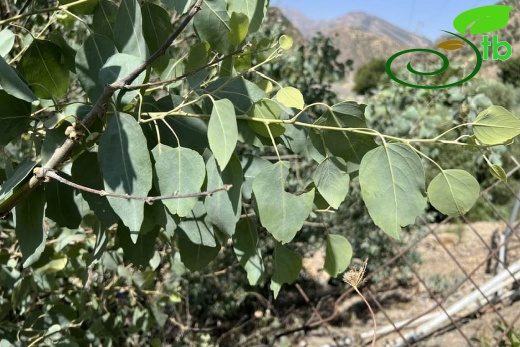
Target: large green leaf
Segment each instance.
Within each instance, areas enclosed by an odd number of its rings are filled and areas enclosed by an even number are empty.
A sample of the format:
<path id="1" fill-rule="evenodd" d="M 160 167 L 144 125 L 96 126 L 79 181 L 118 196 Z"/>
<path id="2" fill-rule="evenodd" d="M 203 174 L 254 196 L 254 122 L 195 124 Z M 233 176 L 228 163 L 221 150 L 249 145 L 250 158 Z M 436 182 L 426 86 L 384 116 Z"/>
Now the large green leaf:
<path id="1" fill-rule="evenodd" d="M 35 39 L 24 53 L 17 66 L 18 71 L 21 73 L 33 89 L 35 94 L 40 98 L 49 99 L 53 97 L 59 98 L 67 92 L 69 85 L 69 71 L 66 65 L 62 61 L 62 52 L 60 47 L 50 41 Z"/>
<path id="2" fill-rule="evenodd" d="M 56 222 L 61 227 L 65 227 L 71 229 L 77 229 L 81 223 L 82 215 L 75 200 L 76 190 L 70 186 L 54 180 L 45 185 L 45 196 L 47 203 L 46 216 Z M 58 174 L 71 182 L 71 177 L 63 172 Z"/>
<path id="3" fill-rule="evenodd" d="M 359 169 L 359 180 L 361 188 L 362 197 L 375 224 L 387 234 L 397 239 L 402 227 L 413 223 L 426 206 L 425 187 L 425 173 L 419 157 L 411 148 L 403 144 L 386 144 L 370 151 L 363 157 Z"/>
<path id="4" fill-rule="evenodd" d="M 73 161 L 71 172 L 74 182 L 83 186 L 98 190 L 103 190 L 104 186 L 103 177 L 98 159 L 97 154 L 92 152 L 85 152 Z M 110 205 L 106 197 L 97 194 L 81 191 L 82 196 L 87 202 L 91 210 L 95 212 L 96 216 L 100 220 L 104 227 L 109 227 L 118 221 L 119 218 Z"/>
<path id="5" fill-rule="evenodd" d="M 208 220 L 206 210 L 204 204 L 200 201 L 198 201 L 186 217 L 182 219 L 178 226 L 180 228 L 179 233 L 188 238 L 193 244 L 211 247 L 215 247 L 216 243 L 215 234 L 211 225 Z"/>
<path id="6" fill-rule="evenodd" d="M 504 143 L 509 141 L 513 138 L 520 134 L 520 120 L 507 110 L 501 106 L 491 106 L 480 113 L 472 124 L 476 138 L 482 143 L 488 145 L 495 145 Z"/>
<path id="7" fill-rule="evenodd" d="M 341 157 L 347 162 L 360 163 L 361 159 L 369 150 L 373 149 L 376 145 L 372 136 L 362 134 L 350 133 L 345 131 L 329 130 L 324 130 L 320 132 L 322 138 L 328 152 L 334 156 Z M 339 128 L 367 128 L 364 113 L 364 105 L 359 105 L 354 102 L 345 102 L 334 106 L 323 114 L 315 123 L 317 125 Z"/>
<path id="8" fill-rule="evenodd" d="M 245 14 L 241 13 L 233 12 L 231 15 L 229 23 L 230 31 L 228 34 L 229 39 L 233 45 L 238 46 L 244 41 L 247 35 L 249 26 L 249 18 Z M 232 63 L 232 59 L 228 61 Z"/>
<path id="9" fill-rule="evenodd" d="M 344 200 L 348 193 L 349 188 L 350 178 L 347 172 L 347 169 L 337 158 L 331 157 L 324 160 L 316 169 L 312 177 L 317 189 L 330 206 L 337 209 Z"/>
<path id="10" fill-rule="evenodd" d="M 125 77 L 136 68 L 144 62 L 141 59 L 132 55 L 122 53 L 118 53 L 110 57 L 99 71 L 99 80 L 103 85 L 112 83 L 120 79 Z M 138 93 L 138 91 L 117 91 L 114 96 L 118 103 L 124 106 L 125 105 L 129 104 Z M 131 84 L 139 84 L 143 82 L 147 74 L 143 71 Z"/>
<path id="11" fill-rule="evenodd" d="M 192 4 L 192 0 L 161 0 L 161 2 L 170 8 L 174 9 L 178 14 L 183 14 L 187 12 Z"/>
<path id="12" fill-rule="evenodd" d="M 327 273 L 333 277 L 335 277 L 340 273 L 346 270 L 346 269 L 350 263 L 352 256 L 352 247 L 349 242 L 344 236 L 332 234 L 327 235 L 326 249 L 326 253 L 325 260 L 324 269 Z"/>
<path id="13" fill-rule="evenodd" d="M 470 29 L 470 34 L 483 34 L 489 32 L 498 30 L 506 26 L 509 20 L 510 14 L 508 13 L 515 8 L 510 6 L 500 5 L 490 5 L 488 6 L 483 6 L 464 11 L 455 18 L 453 24 L 455 28 L 459 33 L 464 35 L 469 27 Z"/>
<path id="14" fill-rule="evenodd" d="M 263 170 L 257 175 L 253 182 L 253 190 L 261 223 L 274 237 L 277 240 L 283 243 L 290 242 L 301 228 L 304 222 L 312 210 L 314 194 L 314 189 L 308 192 L 298 195 L 294 195 L 285 191 L 285 182 L 289 172 L 288 167 L 282 162 L 278 162 Z"/>
<path id="15" fill-rule="evenodd" d="M 10 95 L 3 90 L 0 90 L 0 147 L 3 147 L 14 139 L 19 138 L 22 133 L 23 133 L 31 120 L 30 116 L 31 114 L 31 107 L 29 103 Z"/>
<path id="16" fill-rule="evenodd" d="M 231 184 L 232 188 L 228 191 L 220 191 L 206 197 L 205 204 L 207 210 L 210 223 L 217 227 L 221 231 L 231 236 L 235 231 L 235 226 L 240 217 L 241 205 L 241 189 L 243 178 L 242 168 L 239 160 L 236 156 L 232 156 L 230 161 L 225 170 L 221 171 L 218 169 L 216 161 L 214 157 L 209 158 L 206 164 L 207 176 L 207 189 L 211 190 L 219 188 L 226 184 Z"/>
<path id="17" fill-rule="evenodd" d="M 233 104 L 228 100 L 218 100 L 214 102 L 208 126 L 208 137 L 210 148 L 214 155 L 221 169 L 224 169 L 234 152 L 238 138 L 238 133 L 237 122 Z"/>
<path id="18" fill-rule="evenodd" d="M 43 228 L 44 212 L 46 203 L 44 190 L 43 186 L 39 186 L 23 201 L 15 207 L 16 219 L 16 225 L 15 229 L 17 239 L 20 245 L 20 249 L 23 257 L 23 267 L 26 268 L 38 260 L 44 249 L 47 234 Z"/>
<path id="19" fill-rule="evenodd" d="M 162 145 L 158 145 L 153 152 L 155 160 L 155 168 L 157 176 L 158 185 L 161 195 L 186 194 L 199 193 L 205 177 L 205 166 L 202 156 L 193 150 L 188 148 L 179 147 L 173 148 Z M 172 214 L 176 214 L 181 217 L 187 216 L 198 201 L 196 197 L 193 198 L 169 199 L 163 201 L 164 204 Z"/>
<path id="20" fill-rule="evenodd" d="M 50 129 L 46 131 L 42 146 L 40 155 L 41 159 L 41 164 L 45 165 L 52 156 L 57 148 L 59 148 L 65 141 L 68 137 L 65 135 L 65 131 L 69 124 L 70 123 L 63 122 L 60 126 L 54 129 Z"/>
<path id="21" fill-rule="evenodd" d="M 209 247 L 192 243 L 187 237 L 180 235 L 177 243 L 181 257 L 181 261 L 188 269 L 192 271 L 196 271 L 200 270 L 210 263 L 218 254 L 221 248 L 217 241 L 216 247 Z"/>
<path id="22" fill-rule="evenodd" d="M 145 2 L 141 8 L 143 19 L 143 32 L 144 38 L 150 52 L 155 52 L 165 43 L 173 31 L 173 27 L 170 22 L 170 16 L 171 17 L 165 9 L 157 5 L 150 2 Z M 160 55 L 151 65 L 158 75 L 159 75 L 165 70 L 169 62 L 169 57 L 166 55 Z"/>
<path id="23" fill-rule="evenodd" d="M 27 102 L 32 102 L 38 99 L 22 79 L 21 79 L 13 68 L 7 64 L 7 63 L 0 55 L 0 89 L 3 89 L 6 93 L 19 99 L 23 100 Z"/>
<path id="24" fill-rule="evenodd" d="M 234 48 L 228 37 L 230 31 L 229 20 L 230 22 L 230 17 L 227 11 L 227 5 L 225 0 L 204 0 L 201 11 L 196 15 L 193 22 L 194 28 L 201 41 L 206 41 L 210 43 L 212 49 L 222 54 L 228 54 L 232 52 Z"/>
<path id="25" fill-rule="evenodd" d="M 49 40 L 60 47 L 62 52 L 63 60 L 64 63 L 70 71 L 74 73 L 76 72 L 75 65 L 75 60 L 76 50 L 71 47 L 65 39 L 61 33 L 57 32 L 52 32 L 49 36 Z"/>
<path id="26" fill-rule="evenodd" d="M 270 288 L 273 292 L 274 298 L 276 298 L 281 288 L 284 283 L 290 284 L 294 282 L 298 276 L 302 267 L 302 260 L 301 255 L 291 250 L 287 247 L 277 242 L 275 246 L 274 255 L 274 272 L 271 281 Z"/>
<path id="27" fill-rule="evenodd" d="M 300 110 L 304 108 L 305 105 L 303 96 L 301 92 L 297 89 L 292 87 L 286 87 L 279 90 L 276 95 L 277 100 L 283 104 L 288 107 L 295 108 Z"/>
<path id="28" fill-rule="evenodd" d="M 211 83 L 210 83 L 206 89 L 206 93 L 210 93 L 217 99 L 229 99 L 235 107 L 237 114 L 246 114 L 252 105 L 257 102 L 266 97 L 266 93 L 253 83 L 243 78 L 237 78 L 230 82 L 228 78 L 221 78 Z"/>
<path id="29" fill-rule="evenodd" d="M 97 34 L 92 34 L 87 39 L 79 50 L 76 55 L 76 70 L 78 78 L 90 101 L 94 103 L 100 96 L 105 86 L 99 79 L 98 75 L 100 70 L 111 56 L 117 53 L 116 48 L 112 40 L 105 36 Z"/>
<path id="30" fill-rule="evenodd" d="M 115 23 L 118 11 L 118 6 L 114 2 L 107 0 L 100 0 L 98 6 L 93 17 L 92 28 L 94 33 L 102 35 L 107 37 L 113 40 L 114 36 L 114 31 Z"/>
<path id="31" fill-rule="evenodd" d="M 9 53 L 13 47 L 15 42 L 15 37 L 14 33 L 10 30 L 6 28 L 1 31 L 0 32 L 0 56 L 1 58 L 5 58 Z"/>
<path id="32" fill-rule="evenodd" d="M 253 105 L 251 109 L 249 110 L 248 115 L 252 117 L 260 119 L 273 120 L 280 119 L 282 114 L 282 109 L 280 105 L 274 101 L 267 99 L 263 99 Z M 276 137 L 281 136 L 285 131 L 284 125 L 277 123 L 273 123 L 268 125 L 269 131 L 265 123 L 256 120 L 254 121 L 248 121 L 249 126 L 258 134 L 262 136 L 270 138 L 271 136 Z"/>
<path id="33" fill-rule="evenodd" d="M 0 188 L 0 203 L 11 197 L 16 187 L 18 187 L 27 177 L 33 170 L 37 163 L 29 158 L 26 158 L 17 166 L 15 171 L 8 178 L 2 185 Z"/>
<path id="34" fill-rule="evenodd" d="M 105 190 L 121 194 L 126 194 L 134 196 L 147 196 L 152 184 L 152 166 L 145 137 L 136 120 L 130 115 L 123 113 L 116 113 L 109 121 L 106 129 L 101 137 L 98 149 L 103 175 Z M 144 201 L 108 197 L 108 201 L 113 209 L 118 215 L 126 226 L 130 229 L 133 242 L 137 240 L 138 233 L 144 218 Z"/>
<path id="35" fill-rule="evenodd" d="M 265 269 L 258 244 L 258 238 L 257 227 L 253 221 L 249 218 L 246 218 L 239 221 L 236 226 L 236 230 L 233 236 L 233 249 L 239 263 L 246 271 L 249 284 L 254 285 L 258 284 L 264 273 Z"/>
<path id="36" fill-rule="evenodd" d="M 119 53 L 125 53 L 129 55 L 133 55 L 142 61 L 146 60 L 148 53 L 143 33 L 143 27 L 141 10 L 137 1 L 138 0 L 122 0 L 117 14 L 114 26 L 114 41 Z"/>
<path id="37" fill-rule="evenodd" d="M 210 75 L 209 69 L 199 69 L 205 66 L 209 63 L 212 57 L 210 43 L 203 41 L 191 47 L 186 63 L 185 70 L 186 73 L 192 72 L 187 78 L 188 83 L 190 88 L 194 89 L 198 88 L 205 79 Z M 196 71 L 197 69 L 201 70 Z"/>
<path id="38" fill-rule="evenodd" d="M 117 239 L 124 252 L 124 257 L 137 266 L 141 266 L 145 267 L 149 265 L 149 261 L 154 255 L 156 243 L 156 239 L 159 234 L 160 226 L 155 226 L 152 230 L 145 233 L 141 233 L 135 242 L 133 241 L 131 232 L 127 227 L 120 223 L 119 222 L 117 230 Z"/>
<path id="39" fill-rule="evenodd" d="M 244 175 L 244 182 L 242 188 L 242 195 L 244 199 L 249 200 L 252 198 L 253 187 L 253 182 L 255 178 L 261 171 L 270 166 L 271 166 L 271 162 L 261 157 L 253 155 L 243 155 L 241 158 L 241 164 L 243 169 Z"/>
<path id="40" fill-rule="evenodd" d="M 257 31 L 260 27 L 264 18 L 269 2 L 268 0 L 228 0 L 228 13 L 239 12 L 245 14 L 249 19 L 249 32 L 252 33 Z"/>
<path id="41" fill-rule="evenodd" d="M 480 189 L 478 181 L 470 174 L 463 170 L 451 169 L 453 170 L 444 170 L 437 175 L 429 184 L 427 193 L 430 203 L 439 211 L 449 216 L 463 215 L 473 206 L 478 198 Z"/>

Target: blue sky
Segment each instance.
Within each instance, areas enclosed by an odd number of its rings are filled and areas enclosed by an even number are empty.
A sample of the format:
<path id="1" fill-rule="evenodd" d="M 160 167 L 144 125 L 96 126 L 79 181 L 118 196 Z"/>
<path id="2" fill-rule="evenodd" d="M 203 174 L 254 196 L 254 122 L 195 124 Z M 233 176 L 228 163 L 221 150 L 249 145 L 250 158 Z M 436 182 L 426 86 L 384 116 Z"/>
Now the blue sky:
<path id="1" fill-rule="evenodd" d="M 296 8 L 312 19 L 332 19 L 352 11 L 362 11 L 377 16 L 411 32 L 419 34 L 433 40 L 442 34 L 441 30 L 453 30 L 453 19 L 461 12 L 477 7 L 496 4 L 499 0 L 382 0 L 271 0 L 270 5 Z"/>

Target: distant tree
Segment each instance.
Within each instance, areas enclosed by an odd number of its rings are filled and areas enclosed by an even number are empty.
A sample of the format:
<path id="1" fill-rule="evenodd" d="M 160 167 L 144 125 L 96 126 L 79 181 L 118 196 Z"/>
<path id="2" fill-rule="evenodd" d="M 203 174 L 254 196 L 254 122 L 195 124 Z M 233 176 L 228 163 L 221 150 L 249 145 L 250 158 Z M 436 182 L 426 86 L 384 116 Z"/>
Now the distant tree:
<path id="1" fill-rule="evenodd" d="M 504 83 L 509 83 L 516 87 L 520 87 L 520 56 L 516 56 L 516 57 L 509 59 L 498 66 L 500 70 L 498 75 Z"/>
<path id="2" fill-rule="evenodd" d="M 355 78 L 355 82 L 354 91 L 359 94 L 364 94 L 374 88 L 380 83 L 381 77 L 385 72 L 385 60 L 379 59 L 374 58 L 364 65 L 359 68 L 356 73 Z"/>

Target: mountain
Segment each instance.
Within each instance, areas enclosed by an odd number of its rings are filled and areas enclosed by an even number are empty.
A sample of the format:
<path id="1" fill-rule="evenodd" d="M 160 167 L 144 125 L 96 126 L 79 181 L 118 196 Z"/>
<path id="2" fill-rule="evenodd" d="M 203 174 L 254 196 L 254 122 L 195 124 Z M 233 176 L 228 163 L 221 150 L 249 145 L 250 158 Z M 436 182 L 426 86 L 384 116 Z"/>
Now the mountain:
<path id="1" fill-rule="evenodd" d="M 332 20 L 312 20 L 296 9 L 283 7 L 281 10 L 282 14 L 306 37 L 310 37 L 319 32 L 327 36 L 334 37 L 336 45 L 341 52 L 340 60 L 353 59 L 355 68 L 362 65 L 372 58 L 381 58 L 386 59 L 398 51 L 409 48 L 427 47 L 431 45 L 431 41 L 425 38 L 402 29 L 380 18 L 361 12 L 351 12 Z"/>

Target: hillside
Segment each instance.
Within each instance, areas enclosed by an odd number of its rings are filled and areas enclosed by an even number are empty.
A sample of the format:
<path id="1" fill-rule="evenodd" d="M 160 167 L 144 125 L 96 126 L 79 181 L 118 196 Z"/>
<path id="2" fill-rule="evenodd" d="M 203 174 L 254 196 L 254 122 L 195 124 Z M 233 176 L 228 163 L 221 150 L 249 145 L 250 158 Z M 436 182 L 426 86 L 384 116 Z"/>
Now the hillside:
<path id="1" fill-rule="evenodd" d="M 396 52 L 405 49 L 413 47 L 427 47 L 432 43 L 426 38 L 413 34 L 377 17 L 361 12 L 352 12 L 335 19 L 328 21 L 317 21 L 309 19 L 298 10 L 287 8 L 280 8 L 283 14 L 304 36 L 309 37 L 319 32 L 335 38 L 336 44 L 341 53 L 340 60 L 353 59 L 355 69 L 371 58 L 387 58 Z"/>

